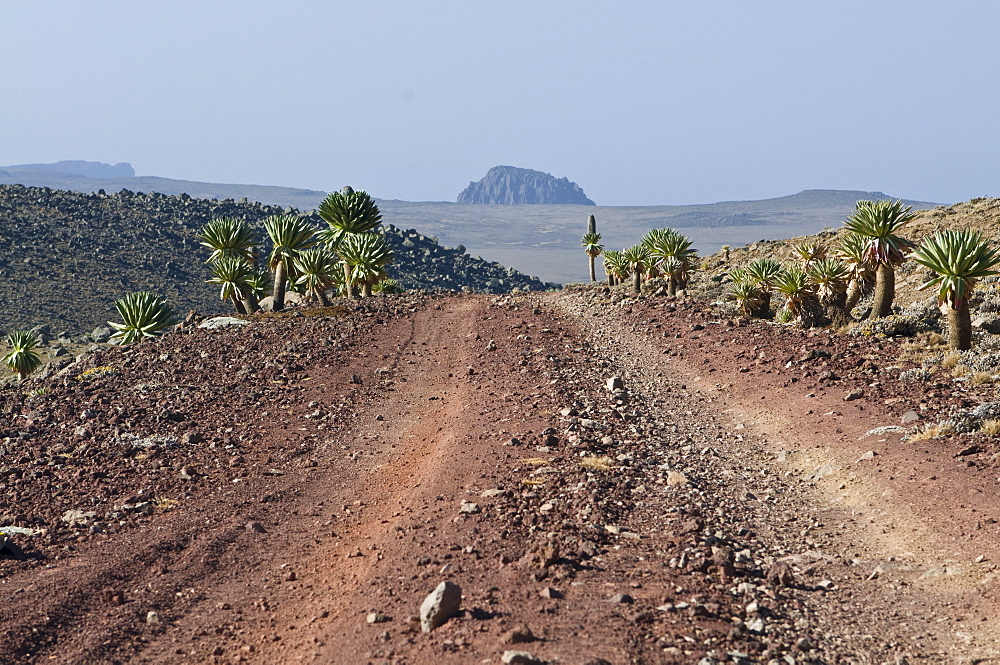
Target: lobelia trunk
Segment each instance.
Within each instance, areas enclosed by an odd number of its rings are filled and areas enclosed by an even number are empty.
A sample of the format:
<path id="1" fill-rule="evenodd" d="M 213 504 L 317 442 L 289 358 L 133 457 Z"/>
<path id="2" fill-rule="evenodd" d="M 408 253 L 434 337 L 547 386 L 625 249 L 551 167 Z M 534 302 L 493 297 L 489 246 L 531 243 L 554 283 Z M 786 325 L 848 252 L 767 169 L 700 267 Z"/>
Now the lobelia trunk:
<path id="1" fill-rule="evenodd" d="M 863 289 L 861 281 L 857 279 L 852 279 L 848 287 L 845 297 L 845 302 L 844 306 L 848 314 L 856 306 L 862 295 Z"/>
<path id="2" fill-rule="evenodd" d="M 361 285 L 361 293 L 362 297 L 372 297 L 372 285 L 366 282 Z"/>
<path id="3" fill-rule="evenodd" d="M 889 316 L 892 312 L 892 306 L 894 298 L 894 289 L 895 277 L 893 265 L 883 264 L 878 266 L 876 273 L 875 291 L 872 309 L 872 318 L 878 318 Z"/>
<path id="4" fill-rule="evenodd" d="M 260 310 L 259 302 L 251 289 L 247 289 L 242 295 L 243 304 L 248 314 L 252 314 Z"/>
<path id="5" fill-rule="evenodd" d="M 596 282 L 595 261 L 595 256 L 589 256 L 590 282 Z"/>
<path id="6" fill-rule="evenodd" d="M 351 278 L 351 268 L 348 264 L 344 263 L 344 282 L 345 294 L 347 298 L 353 298 L 354 296 L 353 286 Z"/>
<path id="7" fill-rule="evenodd" d="M 847 306 L 847 292 L 837 292 L 830 296 L 824 303 L 826 314 L 835 328 L 843 327 L 852 321 L 850 310 Z"/>
<path id="8" fill-rule="evenodd" d="M 285 292 L 286 272 L 283 259 L 278 261 L 275 267 L 274 278 L 274 283 L 272 295 L 273 304 L 272 311 L 281 311 L 284 307 Z"/>
<path id="9" fill-rule="evenodd" d="M 771 295 L 770 291 L 762 290 L 761 293 L 760 305 L 756 315 L 760 318 L 767 318 L 770 312 Z"/>
<path id="10" fill-rule="evenodd" d="M 947 313 L 949 344 L 949 348 L 953 350 L 968 350 L 972 348 L 972 331 L 971 316 L 967 302 L 961 309 L 948 308 Z"/>
<path id="11" fill-rule="evenodd" d="M 320 302 L 324 307 L 330 305 L 330 301 L 326 294 L 326 289 L 318 289 L 317 294 Z"/>
<path id="12" fill-rule="evenodd" d="M 247 310 L 243 302 L 241 301 L 235 292 L 230 298 L 238 314 L 248 314 Z"/>
<path id="13" fill-rule="evenodd" d="M 642 277 L 641 272 L 637 269 L 633 269 L 633 285 L 634 293 L 639 294 L 641 291 L 641 285 Z"/>

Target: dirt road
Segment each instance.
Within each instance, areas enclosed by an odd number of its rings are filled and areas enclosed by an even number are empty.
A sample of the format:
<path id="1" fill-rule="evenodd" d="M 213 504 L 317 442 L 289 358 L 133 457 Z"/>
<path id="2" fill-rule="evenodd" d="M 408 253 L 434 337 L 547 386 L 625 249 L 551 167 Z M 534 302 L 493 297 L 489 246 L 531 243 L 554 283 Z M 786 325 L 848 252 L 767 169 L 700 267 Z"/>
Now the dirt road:
<path id="1" fill-rule="evenodd" d="M 861 357 L 867 348 L 841 349 L 827 337 L 789 336 L 719 320 L 696 304 L 635 301 L 591 292 L 537 295 L 380 298 L 313 316 L 259 318 L 244 326 L 179 333 L 129 349 L 108 349 L 63 375 L 27 385 L 46 394 L 4 391 L 0 405 L 11 416 L 0 466 L 0 524 L 40 530 L 37 536 L 13 535 L 25 555 L 0 557 L 0 663 L 445 663 L 498 662 L 510 650 L 552 663 L 834 662 L 950 662 L 998 657 L 993 624 L 996 497 L 987 490 L 988 469 L 954 465 L 950 454 L 899 452 L 899 437 L 858 438 L 908 404 L 889 397 L 843 402 L 843 387 L 856 377 L 850 355 L 834 384 L 813 385 L 830 353 L 784 367 L 784 356 L 813 348 Z M 415 620 L 422 599 L 444 579 L 461 585 L 463 613 L 427 635 Z M 952 465 L 937 472 L 957 486 L 950 495 L 899 482 L 891 466 Z"/>

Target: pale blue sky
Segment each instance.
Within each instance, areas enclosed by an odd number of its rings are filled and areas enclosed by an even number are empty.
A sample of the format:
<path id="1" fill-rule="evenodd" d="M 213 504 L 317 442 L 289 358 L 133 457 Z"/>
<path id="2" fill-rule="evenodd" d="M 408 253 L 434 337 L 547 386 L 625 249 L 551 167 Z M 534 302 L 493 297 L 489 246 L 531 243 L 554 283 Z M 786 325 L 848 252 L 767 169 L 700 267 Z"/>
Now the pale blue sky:
<path id="1" fill-rule="evenodd" d="M 983 195 L 1000 195 L 1000 39 L 1000 2 L 785 1 L 587 2 L 378 1 L 352 2 L 163 0 L 4 2 L 0 78 L 0 164 L 80 159 L 132 163 L 138 174 L 209 181 L 272 184 L 331 190 L 348 183 L 383 199 L 450 200 L 493 165 L 508 164 L 570 177 L 600 205 L 680 204 L 778 196 L 809 188 L 881 190 L 895 196 L 949 203 Z"/>

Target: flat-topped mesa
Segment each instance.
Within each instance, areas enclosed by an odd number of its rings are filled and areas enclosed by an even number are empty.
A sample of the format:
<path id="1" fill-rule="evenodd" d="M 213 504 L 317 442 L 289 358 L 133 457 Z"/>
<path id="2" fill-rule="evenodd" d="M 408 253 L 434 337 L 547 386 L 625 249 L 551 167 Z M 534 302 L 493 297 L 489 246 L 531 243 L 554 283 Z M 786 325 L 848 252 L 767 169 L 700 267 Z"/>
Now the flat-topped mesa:
<path id="1" fill-rule="evenodd" d="M 564 177 L 560 179 L 549 174 L 534 170 L 507 166 L 497 166 L 490 169 L 484 178 L 477 182 L 470 182 L 469 186 L 458 195 L 457 202 L 463 204 L 499 204 L 506 205 L 529 204 L 570 204 L 595 206 L 594 202 L 587 197 L 580 186 Z"/>

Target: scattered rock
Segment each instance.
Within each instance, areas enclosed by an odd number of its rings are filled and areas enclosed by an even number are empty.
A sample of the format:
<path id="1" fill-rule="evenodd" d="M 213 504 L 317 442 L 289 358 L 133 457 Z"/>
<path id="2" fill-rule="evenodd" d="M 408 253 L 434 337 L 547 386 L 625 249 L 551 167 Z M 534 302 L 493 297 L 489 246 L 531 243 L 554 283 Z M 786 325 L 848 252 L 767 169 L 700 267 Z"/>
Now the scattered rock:
<path id="1" fill-rule="evenodd" d="M 765 577 L 767 584 L 773 587 L 791 587 L 795 586 L 796 582 L 794 575 L 788 562 L 782 560 L 778 560 L 771 565 L 767 572 Z"/>
<path id="2" fill-rule="evenodd" d="M 545 665 L 546 661 L 528 652 L 508 650 L 503 653 L 501 657 L 501 662 L 504 665 Z"/>
<path id="3" fill-rule="evenodd" d="M 158 612 L 152 610 L 147 612 L 145 620 L 147 624 L 160 624 L 162 621 L 160 616 Z"/>
<path id="4" fill-rule="evenodd" d="M 267 533 L 267 531 L 263 525 L 259 522 L 255 521 L 250 521 L 246 523 L 245 528 L 247 531 L 255 533 Z"/>
<path id="5" fill-rule="evenodd" d="M 199 324 L 199 328 L 212 330 L 234 326 L 241 326 L 246 325 L 250 322 L 244 320 L 226 316 L 221 316 L 219 317 L 209 318 Z"/>
<path id="6" fill-rule="evenodd" d="M 565 596 L 558 590 L 552 587 L 547 586 L 542 588 L 539 592 L 539 596 L 549 599 L 561 599 Z"/>
<path id="7" fill-rule="evenodd" d="M 633 604 L 634 600 L 629 594 L 619 593 L 620 594 L 615 594 L 609 597 L 609 602 L 616 604 Z"/>
<path id="8" fill-rule="evenodd" d="M 463 500 L 460 506 L 459 511 L 460 514 L 477 514 L 481 512 L 480 506 L 476 503 L 465 500 Z"/>
<path id="9" fill-rule="evenodd" d="M 865 393 L 863 389 L 858 388 L 850 391 L 843 397 L 844 401 L 853 401 L 864 397 Z"/>
<path id="10" fill-rule="evenodd" d="M 525 624 L 520 624 L 505 634 L 505 642 L 510 644 L 529 643 L 535 641 L 536 638 L 531 629 Z"/>
<path id="11" fill-rule="evenodd" d="M 614 376 L 607 379 L 606 386 L 608 391 L 613 391 L 623 389 L 624 385 L 621 377 Z"/>
<path id="12" fill-rule="evenodd" d="M 689 480 L 683 473 L 671 470 L 667 472 L 666 482 L 668 486 L 674 487 L 685 486 L 689 484 Z"/>
<path id="13" fill-rule="evenodd" d="M 125 604 L 125 598 L 124 593 L 121 589 L 106 588 L 101 591 L 101 602 L 107 605 L 118 606 Z"/>
<path id="14" fill-rule="evenodd" d="M 829 476 L 837 472 L 838 468 L 832 464 L 825 464 L 816 468 L 813 472 L 806 476 L 806 480 L 813 481 L 820 480 Z"/>
<path id="15" fill-rule="evenodd" d="M 446 622 L 450 618 L 458 615 L 460 611 L 462 591 L 459 585 L 449 581 L 443 581 L 425 598 L 420 607 L 420 620 L 422 632 L 429 632 Z"/>
<path id="16" fill-rule="evenodd" d="M 366 620 L 368 624 L 379 624 L 388 622 L 392 621 L 392 617 L 388 615 L 381 612 L 372 612 L 367 615 Z"/>
<path id="17" fill-rule="evenodd" d="M 65 512 L 61 519 L 70 526 L 85 526 L 98 515 L 95 511 L 86 511 L 71 509 Z"/>

